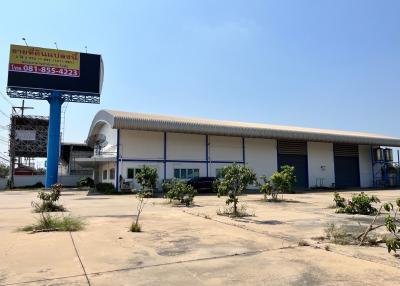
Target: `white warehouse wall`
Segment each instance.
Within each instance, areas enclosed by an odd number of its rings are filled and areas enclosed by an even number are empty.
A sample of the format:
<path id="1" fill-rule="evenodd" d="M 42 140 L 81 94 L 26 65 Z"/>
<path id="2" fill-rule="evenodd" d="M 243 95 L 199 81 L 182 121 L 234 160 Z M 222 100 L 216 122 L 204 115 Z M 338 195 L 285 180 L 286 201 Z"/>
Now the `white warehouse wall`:
<path id="1" fill-rule="evenodd" d="M 321 186 L 321 179 L 323 182 L 322 186 L 327 187 L 331 187 L 335 180 L 334 166 L 334 162 L 333 143 L 309 142 L 307 143 L 308 153 L 308 169 L 309 185 L 310 187 Z"/>
<path id="2" fill-rule="evenodd" d="M 209 136 L 209 161 L 230 161 L 241 162 L 243 158 L 242 143 L 242 137 L 214 136 Z"/>
<path id="3" fill-rule="evenodd" d="M 167 133 L 167 160 L 200 160 L 202 161 L 206 160 L 206 136 L 204 135 L 191 134 L 175 133 Z"/>
<path id="4" fill-rule="evenodd" d="M 371 154 L 371 146 L 367 145 L 359 145 L 359 157 L 360 179 L 360 186 L 363 187 L 372 187 L 373 185 L 372 161 Z"/>
<path id="5" fill-rule="evenodd" d="M 256 173 L 258 178 L 263 175 L 270 177 L 273 173 L 277 171 L 277 141 L 272 139 L 245 138 L 245 162 L 247 166 L 252 168 Z"/>
<path id="6" fill-rule="evenodd" d="M 163 159 L 164 155 L 164 136 L 163 132 L 144 131 L 128 130 L 120 130 L 120 154 L 123 158 L 138 159 Z"/>

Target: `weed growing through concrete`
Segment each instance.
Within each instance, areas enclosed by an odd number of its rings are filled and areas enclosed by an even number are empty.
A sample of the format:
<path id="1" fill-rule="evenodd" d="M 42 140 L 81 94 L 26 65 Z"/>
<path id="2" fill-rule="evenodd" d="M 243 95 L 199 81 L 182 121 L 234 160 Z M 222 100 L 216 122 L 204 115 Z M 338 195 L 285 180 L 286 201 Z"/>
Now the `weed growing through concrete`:
<path id="1" fill-rule="evenodd" d="M 45 212 L 63 212 L 67 210 L 62 206 L 63 205 L 57 203 L 61 195 L 62 185 L 60 184 L 55 184 L 51 186 L 51 190 L 49 191 L 39 191 L 38 195 L 37 197 L 41 200 L 38 202 L 34 202 L 34 200 L 31 204 L 34 209 L 34 212 L 40 213 Z"/>
<path id="2" fill-rule="evenodd" d="M 83 229 L 85 224 L 81 218 L 69 216 L 62 217 L 54 216 L 48 213 L 41 213 L 37 223 L 30 225 L 24 227 L 20 229 L 21 231 L 34 232 L 60 231 L 78 231 Z"/>

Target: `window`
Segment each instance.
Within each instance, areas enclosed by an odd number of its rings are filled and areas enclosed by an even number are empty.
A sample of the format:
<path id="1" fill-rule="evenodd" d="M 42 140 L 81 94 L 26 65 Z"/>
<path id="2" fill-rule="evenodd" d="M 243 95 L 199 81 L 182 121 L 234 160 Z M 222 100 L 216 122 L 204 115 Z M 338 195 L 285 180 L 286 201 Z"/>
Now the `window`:
<path id="1" fill-rule="evenodd" d="M 127 171 L 127 179 L 134 179 L 136 174 L 141 172 L 141 169 L 139 168 L 128 168 Z"/>
<path id="2" fill-rule="evenodd" d="M 174 169 L 174 177 L 178 179 L 190 179 L 195 177 L 199 177 L 199 169 L 180 169 L 176 168 L 178 169 Z"/>
<path id="3" fill-rule="evenodd" d="M 109 173 L 110 180 L 114 180 L 115 178 L 115 168 L 111 168 L 110 171 L 110 175 Z"/>
<path id="4" fill-rule="evenodd" d="M 107 180 L 107 170 L 103 170 L 103 177 L 102 175 L 103 180 Z"/>
<path id="5" fill-rule="evenodd" d="M 223 178 L 223 168 L 220 168 L 216 169 L 216 178 L 219 179 Z"/>

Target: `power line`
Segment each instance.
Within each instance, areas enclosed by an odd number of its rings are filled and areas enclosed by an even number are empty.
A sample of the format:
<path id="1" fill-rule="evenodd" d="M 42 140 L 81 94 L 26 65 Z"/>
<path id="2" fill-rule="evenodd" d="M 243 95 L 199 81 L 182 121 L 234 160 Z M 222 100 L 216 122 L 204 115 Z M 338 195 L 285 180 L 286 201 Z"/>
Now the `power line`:
<path id="1" fill-rule="evenodd" d="M 9 99 L 9 98 L 5 96 L 3 92 L 0 91 L 0 95 L 12 106 L 13 106 L 13 104 Z"/>
<path id="2" fill-rule="evenodd" d="M 4 115 L 5 117 L 9 118 L 9 115 L 5 113 L 5 112 L 0 109 L 0 114 Z"/>

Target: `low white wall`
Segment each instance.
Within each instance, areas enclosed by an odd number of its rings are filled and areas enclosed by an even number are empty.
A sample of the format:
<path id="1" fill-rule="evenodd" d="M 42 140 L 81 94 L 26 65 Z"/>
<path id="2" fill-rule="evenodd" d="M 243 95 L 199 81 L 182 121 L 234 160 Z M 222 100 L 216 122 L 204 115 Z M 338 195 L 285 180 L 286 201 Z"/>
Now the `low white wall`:
<path id="1" fill-rule="evenodd" d="M 17 175 L 19 176 L 14 176 L 14 187 L 24 187 L 31 186 L 39 182 L 41 182 L 44 186 L 45 182 L 45 175 L 35 175 L 31 176 L 27 175 Z M 58 182 L 59 182 L 64 186 L 68 187 L 75 186 L 78 181 L 82 176 L 80 175 L 71 175 L 69 176 L 59 176 L 58 178 Z"/>
<path id="2" fill-rule="evenodd" d="M 8 189 L 7 188 L 7 183 L 8 179 L 6 178 L 0 178 L 0 190 Z"/>

